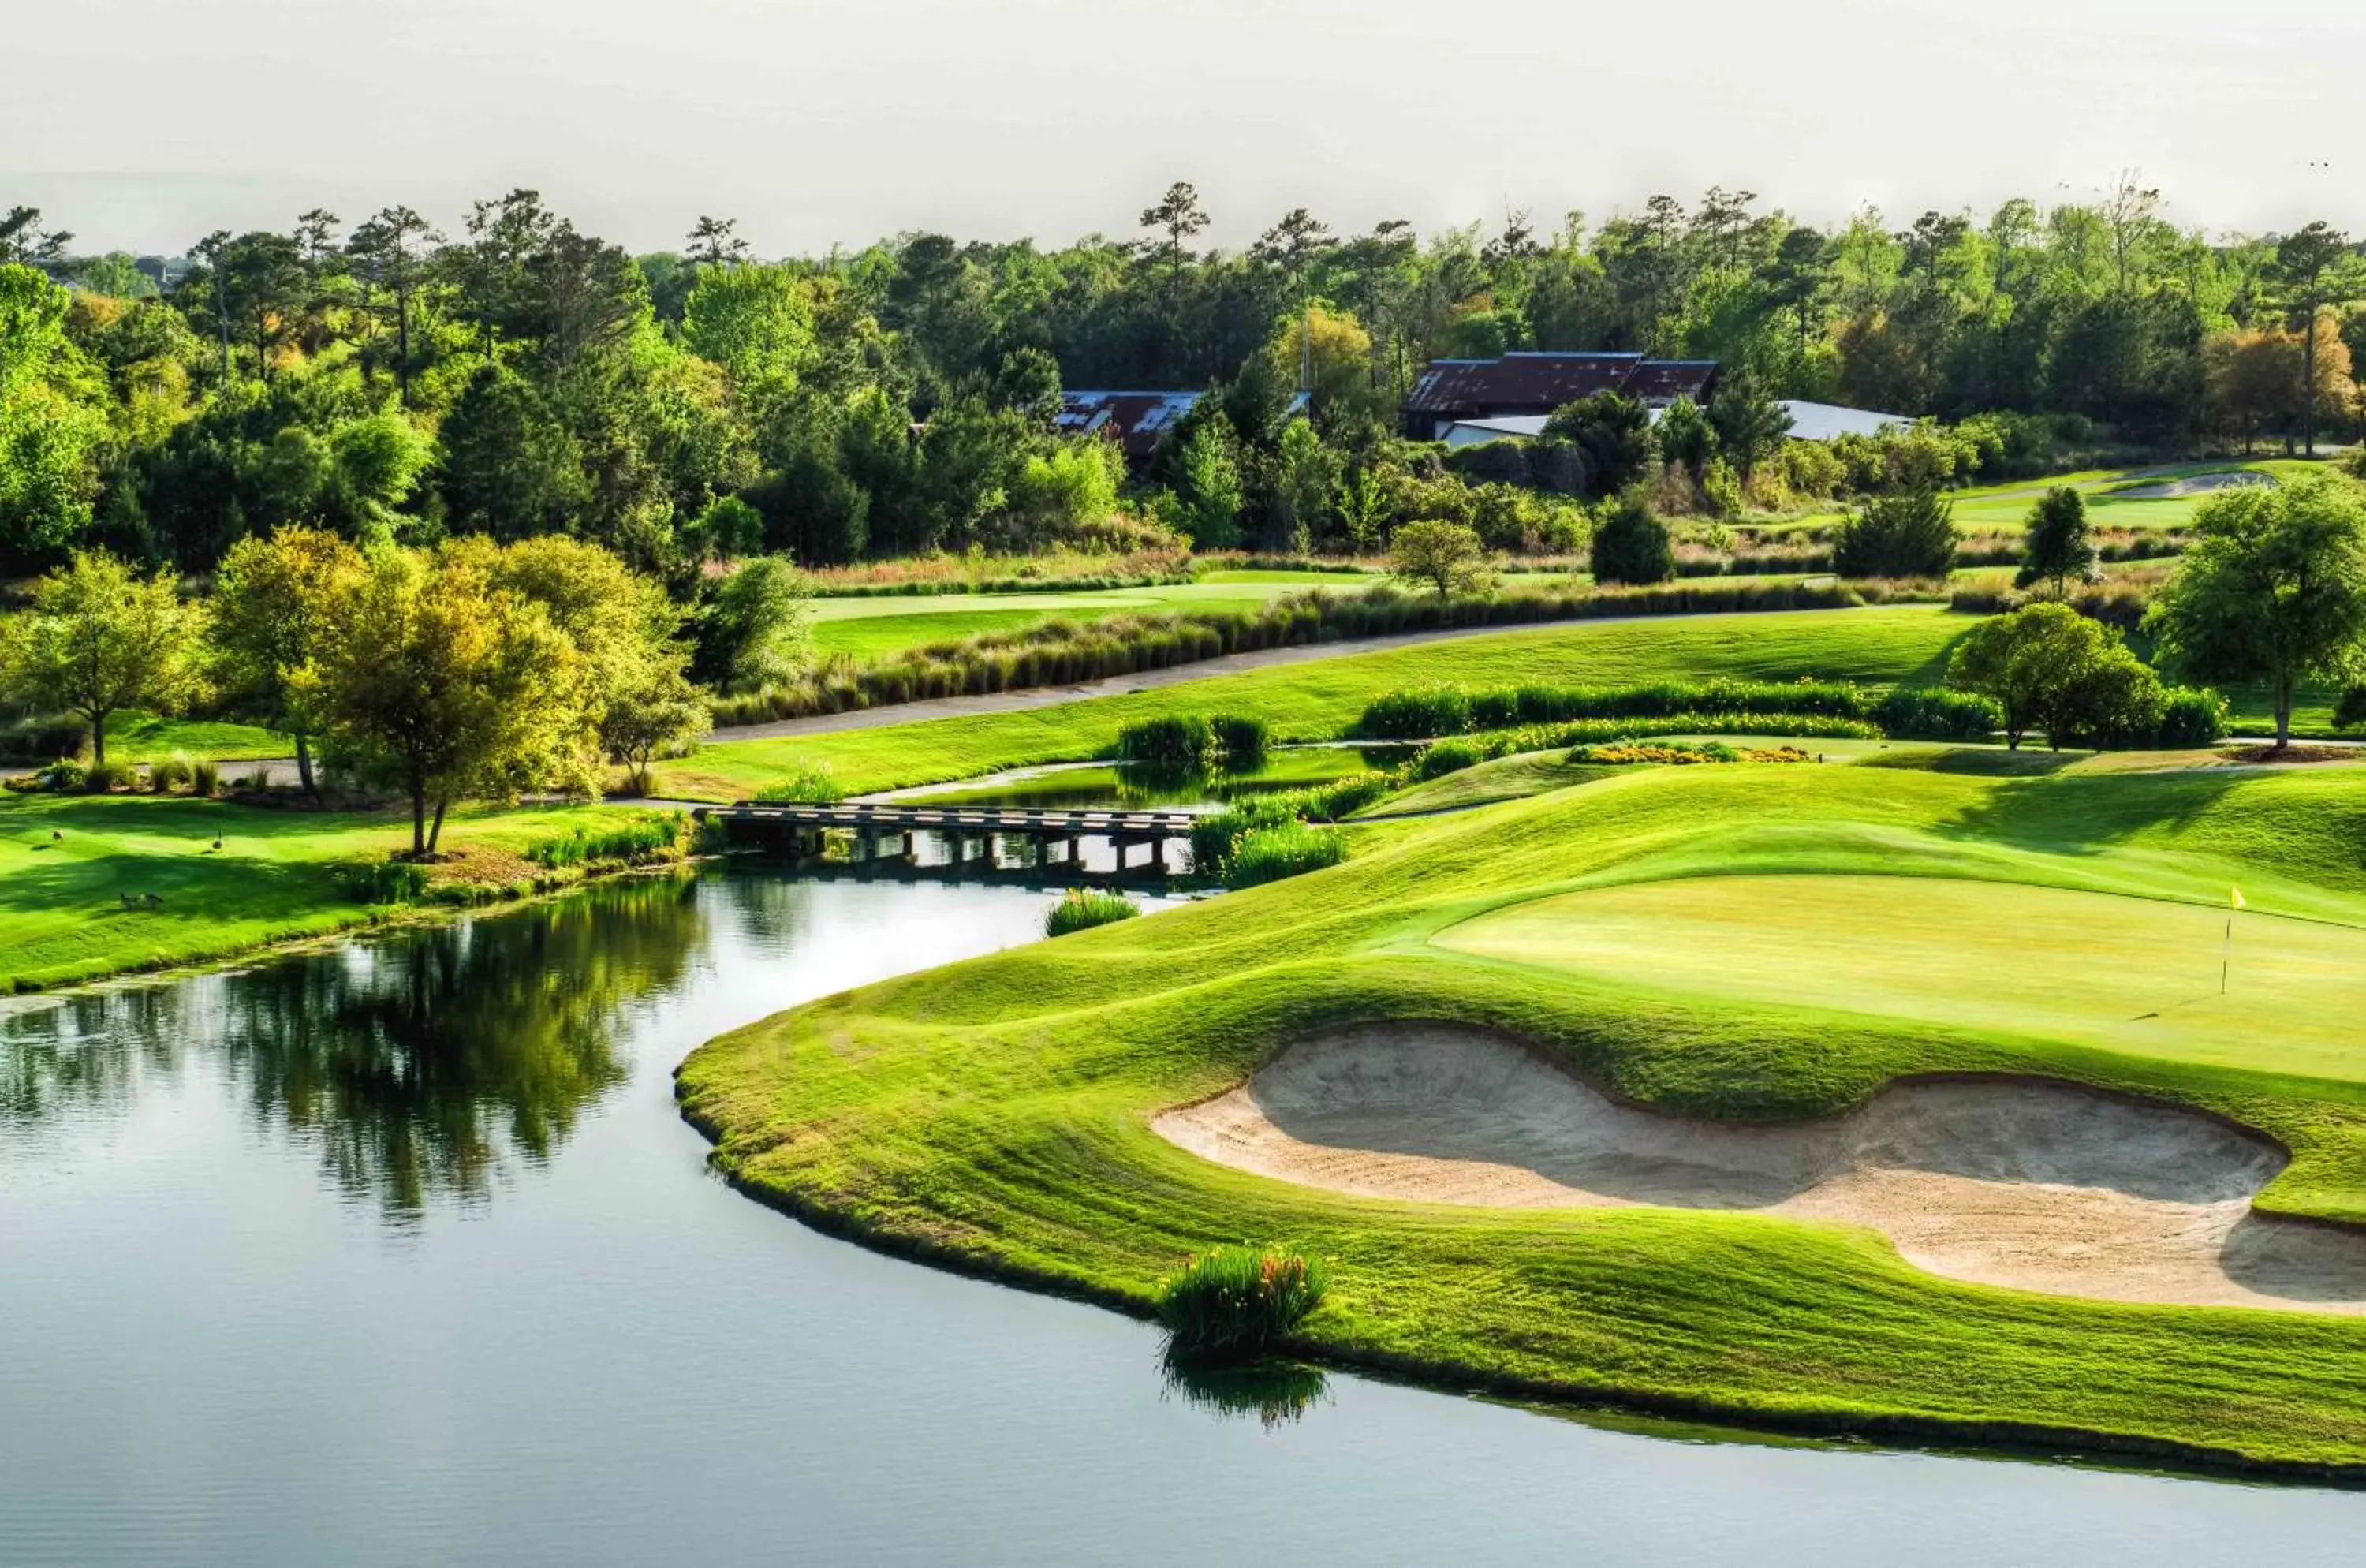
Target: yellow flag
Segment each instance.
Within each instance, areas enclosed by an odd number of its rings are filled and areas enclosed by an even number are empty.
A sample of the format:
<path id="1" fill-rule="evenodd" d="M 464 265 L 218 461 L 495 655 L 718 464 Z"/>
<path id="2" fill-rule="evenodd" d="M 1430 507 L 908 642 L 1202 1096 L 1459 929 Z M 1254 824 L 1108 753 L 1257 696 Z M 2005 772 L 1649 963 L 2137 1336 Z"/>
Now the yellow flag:
<path id="1" fill-rule="evenodd" d="M 2231 889 L 2232 897 L 2232 908 L 2237 910 L 2247 908 L 2247 903 L 2238 886 Z"/>

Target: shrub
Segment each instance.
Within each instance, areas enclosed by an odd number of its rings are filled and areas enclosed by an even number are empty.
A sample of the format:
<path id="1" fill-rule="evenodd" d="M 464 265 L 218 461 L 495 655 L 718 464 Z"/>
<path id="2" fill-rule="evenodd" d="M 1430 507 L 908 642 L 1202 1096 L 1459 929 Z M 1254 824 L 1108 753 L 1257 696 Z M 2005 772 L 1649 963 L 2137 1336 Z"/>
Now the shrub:
<path id="1" fill-rule="evenodd" d="M 1160 1282 L 1157 1309 L 1173 1350 L 1190 1357 L 1220 1359 L 1253 1356 L 1271 1348 L 1321 1303 L 1326 1291 L 1325 1273 L 1320 1263 L 1279 1249 L 1222 1247 L 1191 1259 L 1180 1271 Z"/>
<path id="2" fill-rule="evenodd" d="M 209 798 L 219 792 L 220 781 L 218 765 L 210 761 L 197 761 L 190 763 L 189 786 L 192 795 L 200 798 Z"/>
<path id="3" fill-rule="evenodd" d="M 1834 539 L 1833 562 L 1835 570 L 1850 578 L 1944 578 L 1953 567 L 1956 542 L 1951 505 L 1932 488 L 1916 488 L 1872 498 L 1842 525 Z"/>
<path id="4" fill-rule="evenodd" d="M 1676 563 L 1669 532 L 1640 496 L 1632 492 L 1621 497 L 1594 533 L 1591 547 L 1592 572 L 1598 582 L 1644 585 L 1658 584 L 1676 575 Z"/>
<path id="5" fill-rule="evenodd" d="M 1138 917 L 1143 912 L 1136 902 L 1112 891 L 1073 888 L 1047 913 L 1044 925 L 1045 936 L 1054 938 L 1074 932 Z"/>
<path id="6" fill-rule="evenodd" d="M 1976 693 L 1929 687 L 1899 687 L 1884 697 L 1873 715 L 1887 735 L 1902 738 L 1973 739 L 1986 739 L 2002 727 L 2004 715 L 1995 700 Z"/>
<path id="7" fill-rule="evenodd" d="M 802 768 L 789 776 L 760 788 L 752 798 L 759 803 L 828 804 L 841 799 L 845 792 L 826 769 Z"/>
<path id="8" fill-rule="evenodd" d="M 391 905 L 412 903 L 422 899 L 429 891 L 429 874 L 427 867 L 404 860 L 387 860 L 366 863 L 343 868 L 339 878 L 350 897 L 366 903 Z"/>
<path id="9" fill-rule="evenodd" d="M 1413 763 L 1413 777 L 1418 781 L 1426 781 L 1474 766 L 1486 759 L 1481 747 L 1465 739 L 1444 739 L 1424 748 Z"/>
<path id="10" fill-rule="evenodd" d="M 1439 598 L 1483 592 L 1491 581 L 1486 546 L 1477 532 L 1464 524 L 1427 520 L 1403 524 L 1391 536 L 1389 559 L 1391 574 L 1401 581 L 1434 587 Z"/>
<path id="11" fill-rule="evenodd" d="M 685 818 L 678 812 L 645 813 L 595 830 L 579 826 L 567 834 L 532 841 L 524 852 L 525 859 L 547 869 L 606 863 L 638 863 L 676 852 L 683 841 Z"/>
<path id="12" fill-rule="evenodd" d="M 150 764 L 148 780 L 151 790 L 159 795 L 188 787 L 193 772 L 193 763 L 185 754 L 177 753 Z"/>
<path id="13" fill-rule="evenodd" d="M 1346 859 L 1345 842 L 1336 831 L 1311 827 L 1295 819 L 1278 826 L 1256 828 L 1243 835 L 1233 848 L 1225 875 L 1227 886 L 1236 888 L 1248 887 L 1335 865 Z"/>
<path id="14" fill-rule="evenodd" d="M 85 785 L 89 771 L 85 764 L 71 759 L 62 758 L 38 772 L 34 776 L 43 788 L 61 793 L 82 790 Z"/>
<path id="15" fill-rule="evenodd" d="M 118 790 L 128 790 L 135 787 L 137 781 L 136 770 L 129 762 L 108 761 L 90 765 L 84 772 L 81 786 L 89 793 L 101 794 Z"/>
<path id="16" fill-rule="evenodd" d="M 1383 739 L 1427 739 L 1460 733 L 1472 728 L 1472 707 L 1470 694 L 1458 687 L 1434 685 L 1386 693 L 1366 706 L 1358 727 L 1364 735 Z"/>
<path id="17" fill-rule="evenodd" d="M 1130 723 L 1121 728 L 1117 744 L 1118 758 L 1126 762 L 1164 772 L 1187 773 L 1205 771 L 1214 763 L 1217 748 L 1217 736 L 1208 718 L 1195 715 L 1169 715 Z"/>
<path id="18" fill-rule="evenodd" d="M 2225 698 L 2212 689 L 2180 686 L 2164 690 L 2161 715 L 2156 739 L 2157 745 L 2167 750 L 2208 746 L 2225 739 L 2228 729 L 2228 705 Z"/>
<path id="19" fill-rule="evenodd" d="M 1224 766 L 1233 772 L 1251 772 L 1262 766 L 1267 757 L 1269 735 L 1268 726 L 1263 718 L 1253 716 L 1219 715 L 1209 721 Z"/>

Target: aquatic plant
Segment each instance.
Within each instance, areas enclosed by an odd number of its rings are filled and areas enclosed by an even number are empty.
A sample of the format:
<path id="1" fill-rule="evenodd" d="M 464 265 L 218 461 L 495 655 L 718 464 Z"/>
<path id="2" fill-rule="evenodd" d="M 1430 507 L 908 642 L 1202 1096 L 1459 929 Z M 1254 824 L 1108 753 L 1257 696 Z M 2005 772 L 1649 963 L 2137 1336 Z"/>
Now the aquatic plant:
<path id="1" fill-rule="evenodd" d="M 1072 888 L 1047 914 L 1043 927 L 1047 937 L 1055 937 L 1137 917 L 1142 913 L 1139 904 L 1123 896 L 1108 890 Z"/>
<path id="2" fill-rule="evenodd" d="M 1272 1247 L 1225 1246 L 1196 1257 L 1159 1285 L 1158 1310 L 1171 1353 L 1201 1359 L 1222 1359 L 1255 1356 L 1273 1347 L 1322 1302 L 1327 1283 L 1321 1263 Z"/>

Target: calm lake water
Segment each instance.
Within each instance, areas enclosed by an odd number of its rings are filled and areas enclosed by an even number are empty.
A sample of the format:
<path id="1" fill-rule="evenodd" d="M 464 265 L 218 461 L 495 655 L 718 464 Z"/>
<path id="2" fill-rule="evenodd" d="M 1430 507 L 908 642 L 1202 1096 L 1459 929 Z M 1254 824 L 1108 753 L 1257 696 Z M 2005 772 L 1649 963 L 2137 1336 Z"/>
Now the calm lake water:
<path id="1" fill-rule="evenodd" d="M 2008 1461 L 1674 1440 L 1334 1374 L 1297 1418 L 1268 1423 L 1165 1388 L 1151 1328 L 1097 1310 L 941 1274 L 823 1237 L 733 1194 L 704 1171 L 704 1143 L 674 1114 L 669 1070 L 703 1039 L 806 998 L 1033 939 L 1052 894 L 1016 887 L 795 879 L 742 872 L 602 887 L 564 902 L 201 978 L 16 1009 L 0 1018 L 0 1562 L 7 1564 L 1074 1563 L 1205 1562 L 1213 1554 L 1324 1562 L 1577 1562 L 1592 1564 L 2191 1563 L 2358 1561 L 2366 1498 Z"/>

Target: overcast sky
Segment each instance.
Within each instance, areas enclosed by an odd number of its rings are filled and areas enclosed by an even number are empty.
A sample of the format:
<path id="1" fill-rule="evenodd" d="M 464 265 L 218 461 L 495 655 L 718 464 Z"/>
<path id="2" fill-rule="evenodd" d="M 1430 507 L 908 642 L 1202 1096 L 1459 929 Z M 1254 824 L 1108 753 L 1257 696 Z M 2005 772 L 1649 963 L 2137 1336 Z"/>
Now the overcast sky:
<path id="1" fill-rule="evenodd" d="M 21 0 L 0 33 L 0 207 L 30 201 L 89 248 L 176 251 L 210 228 L 276 227 L 316 204 L 352 220 L 400 200 L 455 229 L 468 198 L 530 185 L 582 225 L 640 250 L 674 246 L 699 213 L 735 217 L 760 253 L 808 252 L 910 229 L 1062 242 L 1090 231 L 1130 234 L 1138 212 L 1172 179 L 1194 180 L 1215 220 L 1211 241 L 1236 246 L 1297 204 L 1345 229 L 1405 217 L 1426 231 L 1527 207 L 1544 228 L 1572 207 L 1599 219 L 1663 189 L 1687 197 L 1714 182 L 1823 221 L 1873 201 L 1901 223 L 1927 207 L 1988 209 L 2002 197 L 2081 197 L 2124 168 L 2139 168 L 2182 223 L 2268 231 L 2320 216 L 2366 230 L 2357 83 L 2366 62 L 2366 5 L 2342 0 L 2230 6 L 2222 0 L 1499 0 L 1464 6 L 1425 0 Z"/>

